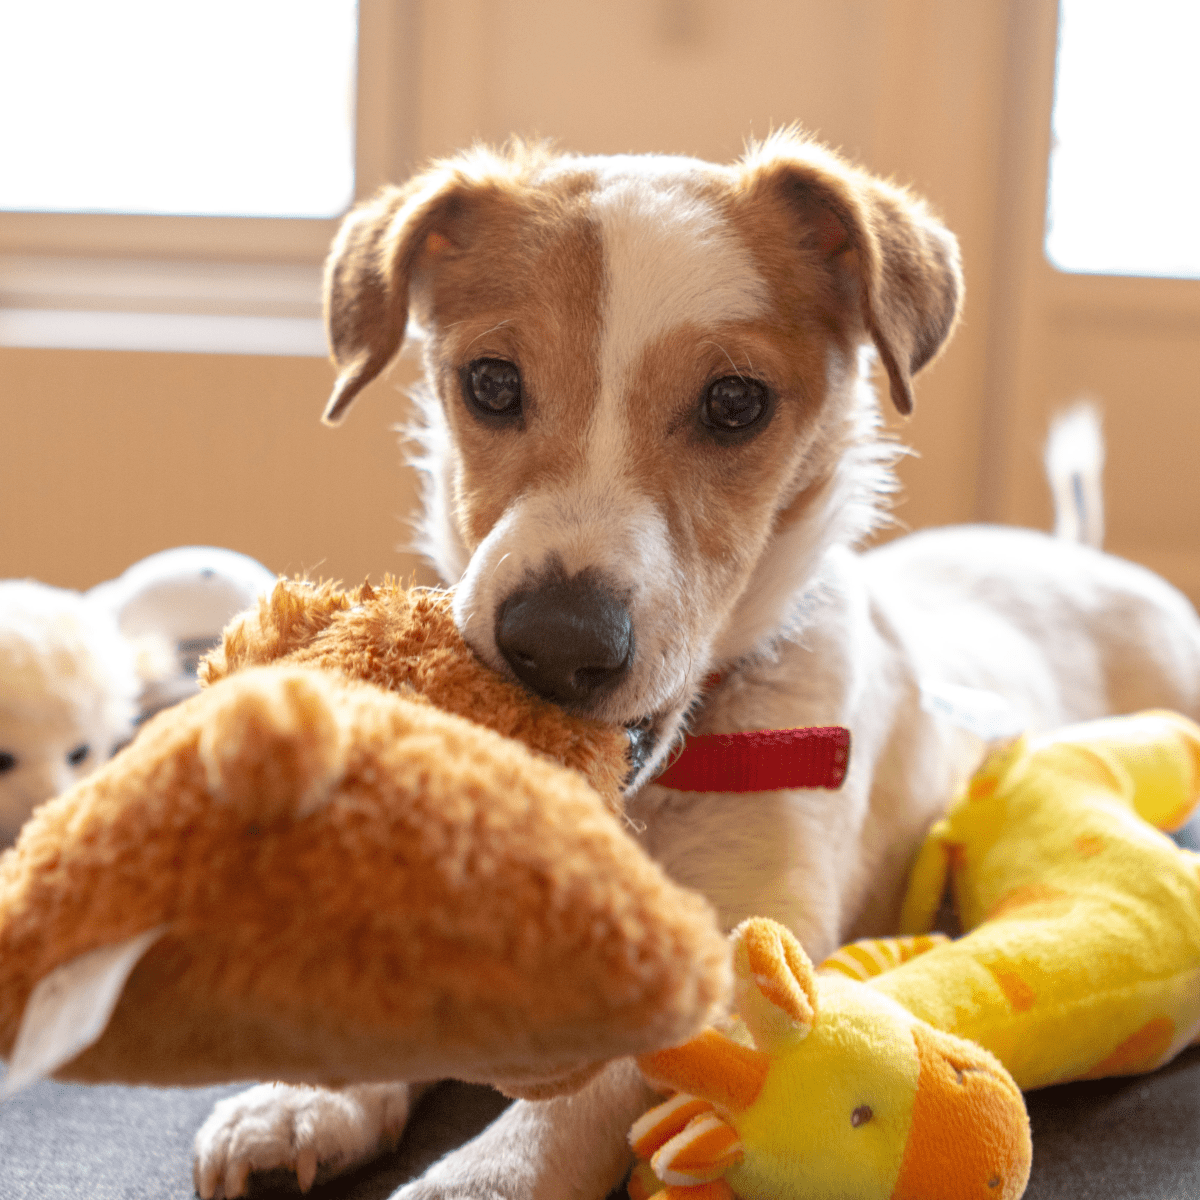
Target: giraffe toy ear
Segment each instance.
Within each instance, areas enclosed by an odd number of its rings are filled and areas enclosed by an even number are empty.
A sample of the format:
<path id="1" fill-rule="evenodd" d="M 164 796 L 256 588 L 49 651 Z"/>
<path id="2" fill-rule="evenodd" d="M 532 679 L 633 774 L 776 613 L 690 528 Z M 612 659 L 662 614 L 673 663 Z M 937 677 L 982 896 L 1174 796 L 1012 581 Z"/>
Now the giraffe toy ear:
<path id="1" fill-rule="evenodd" d="M 805 1037 L 817 1021 L 817 997 L 815 973 L 810 959 L 792 933 L 785 927 L 771 919 L 756 917 L 747 920 L 737 927 L 732 935 L 733 960 L 735 975 L 735 1005 L 758 1047 L 769 1052 L 781 1045 Z"/>

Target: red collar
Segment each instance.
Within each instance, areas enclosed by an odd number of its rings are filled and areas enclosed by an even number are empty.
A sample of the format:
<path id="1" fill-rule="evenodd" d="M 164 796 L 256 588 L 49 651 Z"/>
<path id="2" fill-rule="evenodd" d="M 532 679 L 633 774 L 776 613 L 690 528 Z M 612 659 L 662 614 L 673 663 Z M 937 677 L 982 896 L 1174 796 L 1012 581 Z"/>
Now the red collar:
<path id="1" fill-rule="evenodd" d="M 653 781 L 661 786 L 682 791 L 739 793 L 804 788 L 838 789 L 842 784 L 848 767 L 851 737 L 847 727 L 829 726 L 694 736 L 687 738 L 682 749 Z M 705 682 L 706 693 L 720 681 L 720 677 L 710 676 Z"/>
<path id="2" fill-rule="evenodd" d="M 653 781 L 661 786 L 682 791 L 743 793 L 810 787 L 837 789 L 843 784 L 849 760 L 850 731 L 844 727 L 832 726 L 694 736 L 687 739 L 682 750 Z"/>

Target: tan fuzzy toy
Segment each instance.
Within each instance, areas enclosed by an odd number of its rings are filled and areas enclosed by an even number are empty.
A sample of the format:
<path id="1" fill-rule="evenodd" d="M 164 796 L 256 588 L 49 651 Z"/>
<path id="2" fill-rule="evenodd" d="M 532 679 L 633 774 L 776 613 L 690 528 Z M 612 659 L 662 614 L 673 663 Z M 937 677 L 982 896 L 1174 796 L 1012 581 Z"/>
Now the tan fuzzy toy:
<path id="1" fill-rule="evenodd" d="M 702 1027 L 729 992 L 728 949 L 704 900 L 671 884 L 628 835 L 618 809 L 628 747 L 625 732 L 569 716 L 482 666 L 454 630 L 448 594 L 386 585 L 346 593 L 326 584 L 280 583 L 271 597 L 233 625 L 202 671 L 208 686 L 197 696 L 157 716 L 102 770 L 39 809 L 0 861 L 0 1048 L 13 1076 L 171 1084 L 262 1078 L 322 1083 L 445 1076 L 492 1082 L 524 1095 L 546 1095 L 582 1082 L 603 1060 L 683 1041 Z M 118 998 L 106 1022 L 105 989 Z"/>

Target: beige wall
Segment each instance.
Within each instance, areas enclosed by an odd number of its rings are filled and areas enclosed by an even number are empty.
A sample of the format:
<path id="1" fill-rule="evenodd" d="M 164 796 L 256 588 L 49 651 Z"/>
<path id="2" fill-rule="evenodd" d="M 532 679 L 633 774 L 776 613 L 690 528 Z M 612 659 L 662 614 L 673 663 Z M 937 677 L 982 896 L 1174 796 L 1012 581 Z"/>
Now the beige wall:
<path id="1" fill-rule="evenodd" d="M 931 201 L 961 238 L 968 282 L 967 314 L 951 348 L 919 381 L 916 415 L 900 432 L 919 453 L 902 465 L 905 495 L 897 514 L 909 528 L 974 518 L 995 508 L 1002 483 L 988 464 L 996 315 L 1005 306 L 1006 210 L 1003 140 L 1013 135 L 1005 111 L 1013 13 L 1025 0 L 670 0 L 428 0 L 418 19 L 415 144 L 421 157 L 450 151 L 477 137 L 499 141 L 512 132 L 537 133 L 584 152 L 666 150 L 722 158 L 738 154 L 744 138 L 796 119 L 875 170 L 912 184 Z M 397 551 L 414 493 L 390 427 L 406 415 L 398 387 L 413 370 L 403 363 L 358 403 L 342 428 L 327 430 L 316 421 L 332 374 L 320 360 L 0 350 L 0 398 L 7 454 L 0 480 L 0 576 L 28 574 L 59 584 L 85 586 L 112 575 L 146 553 L 175 544 L 207 542 L 243 549 L 279 571 L 307 570 L 351 580 L 417 565 Z M 1038 490 L 1036 436 L 1002 469 Z M 1022 508 L 1021 519 L 1045 520 L 1043 501 Z"/>
<path id="2" fill-rule="evenodd" d="M 225 546 L 254 556 L 275 571 L 337 577 L 349 582 L 391 571 L 406 576 L 419 564 L 395 549 L 409 538 L 406 520 L 416 501 L 412 477 L 400 468 L 401 454 L 392 426 L 406 418 L 407 404 L 395 385 L 409 364 L 400 364 L 390 383 L 373 385 L 352 422 L 335 431 L 318 423 L 331 378 L 330 367 L 321 359 L 0 349 L 0 391 L 6 452 L 0 479 L 0 577 L 29 576 L 58 586 L 87 587 L 116 575 L 143 556 L 175 545 L 198 544 Z"/>
<path id="3" fill-rule="evenodd" d="M 905 492 L 896 514 L 910 529 L 974 517 L 996 221 L 999 141 L 1010 4 L 996 0 L 801 0 L 614 0 L 604 6 L 589 0 L 451 0 L 426 7 L 422 48 L 422 152 L 436 155 L 477 137 L 497 141 L 513 130 L 543 134 L 566 147 L 589 152 L 671 151 L 724 160 L 739 154 L 746 139 L 795 120 L 872 169 L 913 186 L 930 201 L 960 237 L 968 282 L 967 316 L 949 350 L 920 381 L 916 416 L 899 433 L 918 453 L 901 467 Z"/>

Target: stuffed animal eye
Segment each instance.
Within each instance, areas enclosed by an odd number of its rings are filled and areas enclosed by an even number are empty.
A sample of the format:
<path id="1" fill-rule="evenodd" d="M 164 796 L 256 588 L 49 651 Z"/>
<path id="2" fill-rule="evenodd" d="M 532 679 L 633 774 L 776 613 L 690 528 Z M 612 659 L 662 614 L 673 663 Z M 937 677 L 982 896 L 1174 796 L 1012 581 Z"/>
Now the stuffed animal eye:
<path id="1" fill-rule="evenodd" d="M 506 360 L 494 358 L 484 358 L 473 361 L 465 370 L 464 386 L 469 404 L 482 415 L 493 417 L 514 417 L 519 415 L 521 410 L 522 392 L 520 372 L 514 364 Z"/>
<path id="2" fill-rule="evenodd" d="M 6 773 L 14 769 L 17 765 L 17 759 L 15 755 L 10 752 L 4 751 L 0 751 L 0 774 Z"/>
<path id="3" fill-rule="evenodd" d="M 750 428 L 761 422 L 768 415 L 770 407 L 768 388 L 757 380 L 736 375 L 719 378 L 709 386 L 702 399 L 701 419 L 707 427 L 717 433 L 736 433 Z"/>
<path id="4" fill-rule="evenodd" d="M 90 753 L 90 746 L 87 744 L 81 744 L 67 754 L 66 761 L 73 767 L 80 766 L 88 757 Z"/>
<path id="5" fill-rule="evenodd" d="M 851 1117 L 851 1123 L 853 1127 L 858 1128 L 872 1119 L 873 1115 L 873 1111 L 869 1105 L 862 1105 L 853 1110 Z"/>

